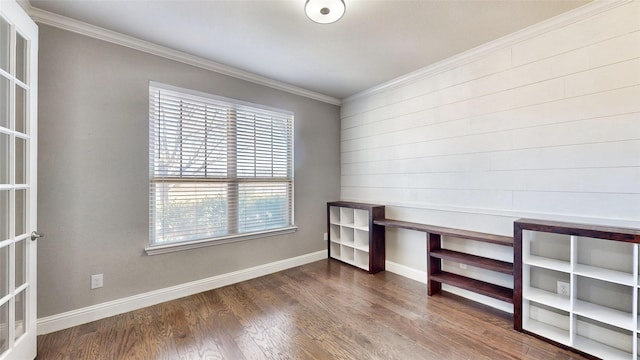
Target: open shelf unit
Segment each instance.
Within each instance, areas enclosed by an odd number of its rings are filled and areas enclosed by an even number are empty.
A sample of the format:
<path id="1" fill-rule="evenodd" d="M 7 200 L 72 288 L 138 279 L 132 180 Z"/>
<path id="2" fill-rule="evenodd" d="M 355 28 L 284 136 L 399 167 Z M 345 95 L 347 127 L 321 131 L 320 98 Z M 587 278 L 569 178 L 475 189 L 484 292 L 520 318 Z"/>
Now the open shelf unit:
<path id="1" fill-rule="evenodd" d="M 604 359 L 640 359 L 640 324 L 638 319 L 640 304 L 640 258 L 639 253 L 640 229 L 634 229 L 525 219 L 514 222 L 514 328 L 579 352 Z"/>
<path id="2" fill-rule="evenodd" d="M 385 269 L 385 234 L 384 227 L 374 224 L 374 220 L 384 219 L 385 209 L 383 205 L 378 205 L 341 201 L 327 203 L 327 225 L 329 237 L 329 244 L 328 249 L 329 257 L 363 269 L 371 273 L 376 273 Z"/>
<path id="3" fill-rule="evenodd" d="M 513 241 L 511 237 L 466 230 L 445 227 L 390 219 L 375 220 L 375 224 L 387 227 L 393 227 L 425 232 L 427 241 L 427 280 L 429 296 L 439 293 L 442 288 L 442 284 L 446 284 L 490 297 L 509 303 L 513 303 L 513 289 L 449 272 L 443 271 L 442 261 L 447 260 L 513 276 L 513 263 L 483 257 L 468 253 L 444 249 L 442 245 L 443 237 L 452 237 L 504 246 L 508 248 L 513 247 Z"/>

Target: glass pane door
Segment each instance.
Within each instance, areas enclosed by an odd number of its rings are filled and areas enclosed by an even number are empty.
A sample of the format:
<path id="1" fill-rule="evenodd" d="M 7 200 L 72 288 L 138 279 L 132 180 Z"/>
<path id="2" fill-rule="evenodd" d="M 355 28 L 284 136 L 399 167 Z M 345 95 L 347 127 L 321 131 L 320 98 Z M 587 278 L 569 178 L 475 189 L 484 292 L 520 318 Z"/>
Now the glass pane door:
<path id="1" fill-rule="evenodd" d="M 36 137 L 36 105 L 35 68 L 37 60 L 37 27 L 15 1 L 4 1 L 0 2 L 0 360 L 33 359 L 36 355 L 36 298 L 36 241 L 31 241 L 30 234 L 36 228 Z"/>

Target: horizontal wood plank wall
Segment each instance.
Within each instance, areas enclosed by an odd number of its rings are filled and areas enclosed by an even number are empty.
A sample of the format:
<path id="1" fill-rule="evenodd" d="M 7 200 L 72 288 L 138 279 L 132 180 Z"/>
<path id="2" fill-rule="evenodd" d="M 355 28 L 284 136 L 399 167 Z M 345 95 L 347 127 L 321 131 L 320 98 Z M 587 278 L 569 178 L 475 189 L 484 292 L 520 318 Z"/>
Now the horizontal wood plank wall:
<path id="1" fill-rule="evenodd" d="M 341 195 L 343 200 L 387 204 L 387 217 L 404 220 L 506 235 L 512 235 L 512 221 L 520 216 L 640 227 L 640 20 L 640 2 L 634 1 L 614 6 L 530 37 L 511 41 L 449 69 L 404 81 L 395 86 L 346 99 L 341 109 Z M 426 271 L 424 234 L 394 229 L 387 231 L 387 261 Z M 485 245 L 480 246 L 452 238 L 447 246 L 509 261 L 513 255 Z M 507 276 L 472 269 L 462 270 L 454 264 L 444 262 L 448 270 L 504 285 L 512 282 Z M 499 307 L 508 308 L 477 297 L 480 301 Z"/>

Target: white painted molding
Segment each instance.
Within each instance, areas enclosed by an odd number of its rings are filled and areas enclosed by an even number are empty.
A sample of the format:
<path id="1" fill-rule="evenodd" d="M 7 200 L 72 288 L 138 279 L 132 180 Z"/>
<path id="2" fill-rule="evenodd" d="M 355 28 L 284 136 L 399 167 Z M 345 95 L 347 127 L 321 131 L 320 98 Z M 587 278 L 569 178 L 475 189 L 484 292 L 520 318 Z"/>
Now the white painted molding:
<path id="1" fill-rule="evenodd" d="M 83 324 L 168 301 L 237 283 L 327 258 L 327 250 L 320 251 L 233 272 L 149 292 L 111 301 L 82 308 L 38 319 L 37 324 L 37 334 L 41 335 Z"/>
<path id="2" fill-rule="evenodd" d="M 420 282 L 427 285 L 427 272 L 425 271 L 415 269 L 401 264 L 386 260 L 385 263 L 385 270 L 398 275 Z"/>
<path id="3" fill-rule="evenodd" d="M 34 7 L 22 0 L 21 4 L 34 21 L 40 23 L 108 42 L 172 60 L 246 81 L 327 103 L 334 105 L 341 105 L 341 100 L 336 98 L 271 79 L 252 73 L 183 52 L 159 45 L 117 32 L 109 30 Z"/>
<path id="4" fill-rule="evenodd" d="M 513 313 L 513 305 L 486 296 L 462 289 L 445 284 L 443 284 L 442 289 L 448 292 L 468 299 L 500 310 L 509 313 Z M 387 260 L 385 264 L 386 271 L 417 281 L 426 285 L 427 283 L 427 272 L 408 267 L 404 265 Z"/>
<path id="5" fill-rule="evenodd" d="M 513 305 L 502 301 L 473 292 L 469 291 L 445 284 L 442 284 L 442 290 L 462 297 L 488 306 L 508 313 L 513 313 Z"/>
<path id="6" fill-rule="evenodd" d="M 548 32 L 588 18 L 635 0 L 595 0 L 590 3 L 554 17 L 476 47 L 433 64 L 396 78 L 363 91 L 342 99 L 342 104 L 369 96 L 424 78 L 470 63 L 498 50 L 505 48 Z"/>
<path id="7" fill-rule="evenodd" d="M 28 0 L 18 0 L 34 21 L 137 50 L 243 80 L 327 103 L 340 106 L 344 103 L 368 96 L 444 71 L 454 68 L 473 61 L 491 52 L 534 37 L 541 34 L 587 18 L 634 0 L 596 0 L 586 5 L 482 45 L 423 68 L 350 96 L 342 100 L 271 79 L 209 60 L 96 26 L 37 8 L 31 6 Z"/>

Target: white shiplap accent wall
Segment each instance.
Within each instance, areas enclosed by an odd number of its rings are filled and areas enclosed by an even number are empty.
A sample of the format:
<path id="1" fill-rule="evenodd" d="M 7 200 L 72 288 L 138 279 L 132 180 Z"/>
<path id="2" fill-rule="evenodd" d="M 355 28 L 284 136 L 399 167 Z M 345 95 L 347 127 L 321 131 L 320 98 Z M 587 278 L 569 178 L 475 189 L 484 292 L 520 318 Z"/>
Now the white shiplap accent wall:
<path id="1" fill-rule="evenodd" d="M 487 46 L 487 52 L 475 48 L 474 58 L 438 72 L 424 70 L 423 75 L 344 100 L 342 109 L 341 152 L 341 199 L 386 204 L 387 217 L 507 235 L 512 234 L 512 221 L 520 217 L 530 217 L 640 227 L 640 2 L 632 0 L 572 21 L 570 13 L 562 25 L 544 31 L 536 30 L 534 36 L 502 40 L 503 47 Z M 387 230 L 387 259 L 395 263 L 424 271 L 426 265 L 424 235 L 408 231 Z M 511 253 L 454 240 L 449 242 L 450 246 L 497 258 L 511 258 Z M 470 270 L 474 277 L 505 283 L 503 277 Z M 452 265 L 451 271 L 461 272 Z"/>

